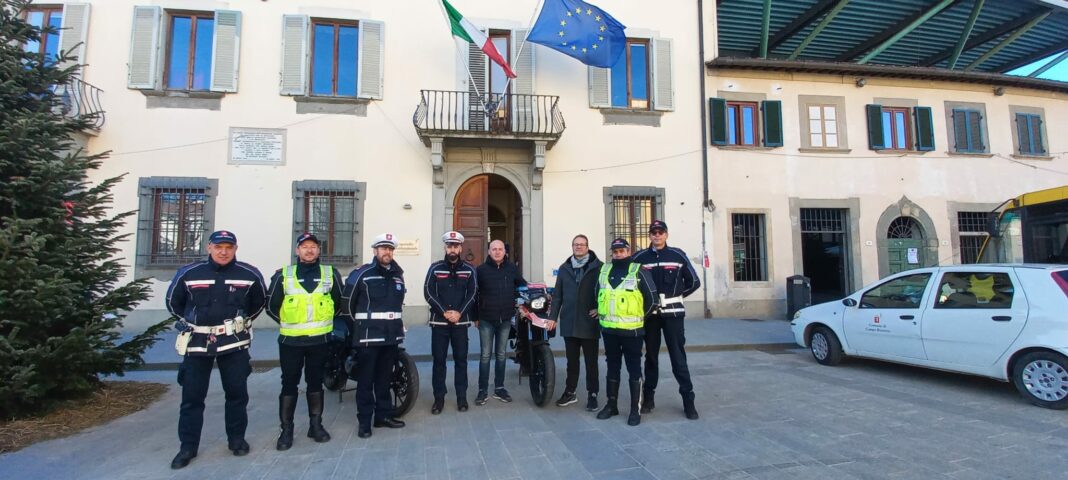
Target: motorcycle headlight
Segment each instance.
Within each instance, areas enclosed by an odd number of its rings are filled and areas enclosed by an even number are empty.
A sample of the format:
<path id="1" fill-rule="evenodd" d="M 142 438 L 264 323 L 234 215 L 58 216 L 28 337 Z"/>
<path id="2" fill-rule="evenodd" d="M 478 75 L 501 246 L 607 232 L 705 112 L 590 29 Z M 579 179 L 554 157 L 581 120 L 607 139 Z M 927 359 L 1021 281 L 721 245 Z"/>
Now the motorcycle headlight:
<path id="1" fill-rule="evenodd" d="M 539 310 L 543 308 L 544 308 L 546 302 L 545 298 L 538 298 L 531 301 L 530 305 L 532 309 Z"/>

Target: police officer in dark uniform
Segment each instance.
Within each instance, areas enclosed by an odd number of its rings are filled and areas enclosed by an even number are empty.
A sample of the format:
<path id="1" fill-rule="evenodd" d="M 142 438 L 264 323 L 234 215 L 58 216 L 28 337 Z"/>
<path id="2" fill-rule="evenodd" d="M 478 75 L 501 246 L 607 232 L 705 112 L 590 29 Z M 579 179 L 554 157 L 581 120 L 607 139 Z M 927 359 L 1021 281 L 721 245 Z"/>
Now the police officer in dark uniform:
<path id="1" fill-rule="evenodd" d="M 659 293 L 660 307 L 647 317 L 645 326 L 646 338 L 645 382 L 642 413 L 649 413 L 655 408 L 654 395 L 658 382 L 658 359 L 661 342 L 661 331 L 668 350 L 672 371 L 677 381 L 683 401 L 685 417 L 694 420 L 699 418 L 694 402 L 695 398 L 686 360 L 684 327 L 685 311 L 683 299 L 701 287 L 696 272 L 684 251 L 667 245 L 668 228 L 665 222 L 657 220 L 650 224 L 649 232 L 651 241 L 650 247 L 636 253 L 633 257 L 634 262 L 643 264 L 643 271 L 650 273 Z"/>
<path id="2" fill-rule="evenodd" d="M 294 417 L 302 368 L 306 373 L 306 398 L 310 420 L 308 436 L 319 443 L 330 441 L 330 436 L 322 424 L 324 401 L 323 382 L 324 366 L 329 354 L 328 336 L 332 333 L 335 314 L 341 310 L 342 282 L 339 272 L 333 266 L 320 264 L 320 242 L 314 234 L 305 232 L 297 237 L 295 251 L 299 261 L 275 272 L 268 287 L 267 314 L 281 325 L 278 339 L 282 386 L 279 400 L 280 434 L 276 444 L 277 450 L 287 450 L 293 445 Z"/>
<path id="3" fill-rule="evenodd" d="M 471 314 L 474 308 L 477 289 L 477 277 L 475 268 L 459 258 L 463 248 L 464 236 L 458 232 L 450 231 L 442 236 L 446 258 L 431 264 L 425 281 L 424 294 L 431 311 L 430 325 L 432 329 L 431 345 L 433 361 L 432 380 L 434 399 L 431 414 L 440 414 L 444 406 L 447 352 L 451 344 L 454 361 L 454 384 L 456 391 L 458 411 L 468 411 L 466 392 L 468 386 L 467 371 L 467 358 L 469 341 L 467 328 L 472 324 Z"/>
<path id="4" fill-rule="evenodd" d="M 402 309 L 406 288 L 403 276 L 403 269 L 392 259 L 397 243 L 392 233 L 385 233 L 376 237 L 372 244 L 374 260 L 351 272 L 346 281 L 343 301 L 356 326 L 352 341 L 357 348 L 358 362 L 356 399 L 357 403 L 358 437 L 367 438 L 372 435 L 372 418 L 374 428 L 402 428 L 406 423 L 393 418 L 394 412 L 390 388 L 394 367 L 399 351 L 398 345 L 403 342 L 405 334 L 402 318 Z"/>
<path id="5" fill-rule="evenodd" d="M 263 277 L 255 267 L 236 260 L 237 242 L 235 234 L 228 231 L 216 231 L 210 235 L 207 249 L 210 256 L 205 260 L 183 266 L 176 274 L 167 291 L 166 304 L 169 311 L 178 318 L 177 327 L 180 331 L 177 347 L 184 358 L 178 373 L 178 383 L 183 387 L 178 429 L 181 446 L 170 467 L 176 469 L 185 467 L 198 453 L 206 398 L 213 364 L 218 364 L 225 395 L 225 426 L 229 449 L 237 456 L 247 455 L 250 447 L 243 437 L 248 423 L 246 406 L 248 402 L 247 379 L 251 372 L 249 349 L 251 341 L 251 321 L 264 309 L 265 289 Z"/>

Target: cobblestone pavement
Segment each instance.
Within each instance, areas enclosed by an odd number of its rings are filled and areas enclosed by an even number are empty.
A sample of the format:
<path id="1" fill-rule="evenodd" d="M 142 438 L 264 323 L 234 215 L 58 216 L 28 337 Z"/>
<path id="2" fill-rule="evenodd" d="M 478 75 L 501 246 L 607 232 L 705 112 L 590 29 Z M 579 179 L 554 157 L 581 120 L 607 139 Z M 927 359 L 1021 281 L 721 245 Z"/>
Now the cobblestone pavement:
<path id="1" fill-rule="evenodd" d="M 372 439 L 355 436 L 355 409 L 351 392 L 338 404 L 335 395 L 328 396 L 326 424 L 334 440 L 317 445 L 304 436 L 306 424 L 300 421 L 293 449 L 276 453 L 278 369 L 250 376 L 250 455 L 239 459 L 229 455 L 222 427 L 222 391 L 215 375 L 199 457 L 185 470 L 171 471 L 168 463 L 177 450 L 176 427 L 179 390 L 175 387 L 149 409 L 73 437 L 46 442 L 0 458 L 0 478 L 197 478 L 230 479 L 276 478 L 445 479 L 691 479 L 695 478 L 820 479 L 875 478 L 929 479 L 1064 478 L 1068 467 L 1068 413 L 1041 409 L 1023 402 L 1008 383 L 857 359 L 834 368 L 817 365 L 804 350 L 747 350 L 690 354 L 701 419 L 685 420 L 671 374 L 662 370 L 656 410 L 637 427 L 626 426 L 626 394 L 621 400 L 623 416 L 600 421 L 576 404 L 566 408 L 533 406 L 525 386 L 516 386 L 515 367 L 509 366 L 508 385 L 516 401 L 508 405 L 495 401 L 461 414 L 450 397 L 443 415 L 430 416 L 430 365 L 420 362 L 421 390 L 418 407 L 405 418 L 409 426 L 399 430 L 375 429 Z M 132 378 L 173 382 L 174 372 L 137 372 Z M 562 391 L 563 360 L 558 358 L 558 393 Z M 471 362 L 471 380 L 476 379 L 477 362 Z M 298 419 L 306 418 L 303 405 L 297 409 Z"/>

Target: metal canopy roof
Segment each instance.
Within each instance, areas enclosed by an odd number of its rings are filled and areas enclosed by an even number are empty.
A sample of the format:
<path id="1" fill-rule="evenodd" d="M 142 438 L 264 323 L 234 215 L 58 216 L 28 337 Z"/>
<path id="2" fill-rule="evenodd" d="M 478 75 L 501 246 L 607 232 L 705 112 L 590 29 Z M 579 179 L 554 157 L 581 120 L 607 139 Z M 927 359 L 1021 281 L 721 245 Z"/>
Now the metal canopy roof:
<path id="1" fill-rule="evenodd" d="M 1005 72 L 1068 49 L 1068 10 L 1062 1 L 1041 0 L 717 0 L 719 53 L 723 57 L 762 58 L 762 44 L 766 44 L 767 58 L 947 68 L 968 25 L 972 26 L 955 64 L 954 69 L 982 72 Z M 770 4 L 767 38 L 763 33 L 764 7 Z"/>

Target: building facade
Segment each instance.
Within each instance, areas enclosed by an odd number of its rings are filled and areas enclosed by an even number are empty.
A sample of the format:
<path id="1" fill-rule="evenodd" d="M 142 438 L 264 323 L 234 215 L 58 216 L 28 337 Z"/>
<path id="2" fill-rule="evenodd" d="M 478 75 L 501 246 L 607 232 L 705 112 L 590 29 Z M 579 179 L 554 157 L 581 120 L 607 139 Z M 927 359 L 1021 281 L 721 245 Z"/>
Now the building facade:
<path id="1" fill-rule="evenodd" d="M 719 64 L 716 5 L 674 0 L 650 8 L 640 2 L 602 1 L 599 5 L 627 26 L 628 50 L 616 68 L 593 69 L 546 47 L 523 42 L 540 2 L 453 2 L 510 60 L 518 78 L 511 81 L 478 50 L 453 37 L 439 2 L 307 1 L 110 0 L 82 2 L 34 2 L 35 8 L 62 12 L 63 45 L 77 45 L 84 81 L 100 88 L 106 122 L 83 140 L 89 152 L 112 152 L 94 180 L 126 174 L 114 193 L 116 211 L 138 210 L 122 252 L 131 278 L 154 277 L 155 295 L 130 321 L 161 319 L 165 286 L 179 265 L 203 257 L 206 232 L 228 228 L 240 238 L 239 257 L 268 273 L 292 261 L 292 240 L 307 229 L 326 239 L 323 257 L 345 273 L 370 259 L 369 239 L 388 230 L 401 240 L 396 259 L 408 272 L 407 323 L 420 324 L 427 310 L 420 292 L 426 267 L 441 256 L 440 234 L 455 228 L 468 236 L 464 259 L 477 263 L 485 258 L 488 239 L 503 239 L 528 280 L 552 283 L 575 234 L 586 234 L 601 257 L 616 235 L 644 247 L 649 222 L 661 218 L 670 225 L 670 243 L 687 251 L 703 279 L 703 288 L 687 300 L 691 316 L 782 316 L 787 276 L 809 274 L 819 299 L 834 297 L 909 265 L 967 261 L 976 247 L 976 217 L 1012 195 L 1064 183 L 1068 146 L 1051 126 L 1068 124 L 1067 89 L 1008 86 L 995 95 L 992 84 L 871 75 L 805 72 L 791 66 L 772 70 L 741 64 Z"/>

